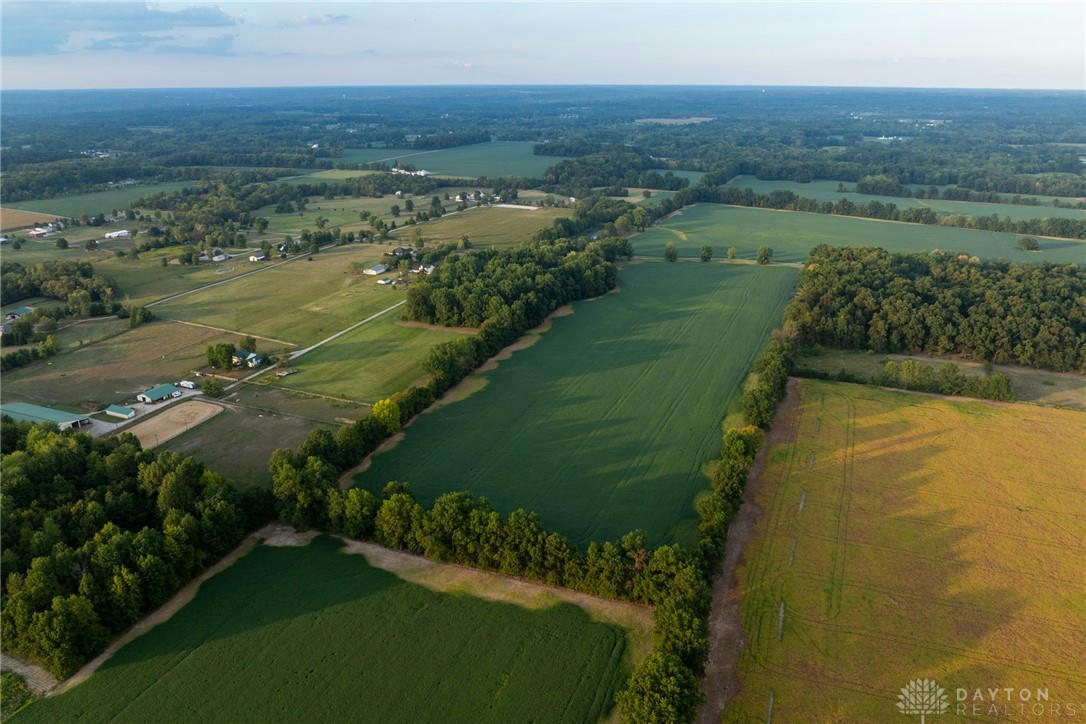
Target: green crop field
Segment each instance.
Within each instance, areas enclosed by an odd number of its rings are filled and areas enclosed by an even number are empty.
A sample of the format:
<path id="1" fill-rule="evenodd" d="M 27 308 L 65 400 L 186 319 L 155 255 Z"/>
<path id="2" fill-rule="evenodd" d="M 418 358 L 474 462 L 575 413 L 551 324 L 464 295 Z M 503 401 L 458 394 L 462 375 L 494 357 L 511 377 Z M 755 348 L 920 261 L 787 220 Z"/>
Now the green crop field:
<path id="1" fill-rule="evenodd" d="M 421 225 L 405 227 L 393 236 L 400 242 L 406 244 L 414 238 L 415 228 L 420 230 L 428 246 L 457 241 L 464 235 L 468 236 L 473 246 L 511 246 L 528 240 L 536 231 L 550 226 L 556 218 L 570 217 L 574 213 L 572 209 L 536 207 L 527 206 L 515 208 L 493 207 L 472 208 L 464 212 L 447 215 Z"/>
<path id="2" fill-rule="evenodd" d="M 896 706 L 903 687 L 917 679 L 933 679 L 948 693 L 949 716 L 932 716 L 928 722 L 995 720 L 1007 706 L 1015 720 L 1062 721 L 1068 701 L 1080 708 L 1086 679 L 1086 599 L 1083 574 L 1083 501 L 1086 490 L 1086 414 L 1035 406 L 962 402 L 846 384 L 804 380 L 777 417 L 763 472 L 752 486 L 757 515 L 737 573 L 740 613 L 746 641 L 739 658 L 739 690 L 724 712 L 723 721 L 756 723 L 773 722 L 905 722 Z M 1041 710 L 1018 710 L 1022 688 L 1049 692 Z M 1002 687 L 1012 687 L 1015 696 L 1008 701 Z M 957 697 L 959 688 L 969 692 L 966 702 Z M 999 686 L 997 701 L 985 691 Z M 976 689 L 984 691 L 979 702 L 971 697 Z"/>
<path id="3" fill-rule="evenodd" d="M 439 176 L 467 178 L 514 176 L 541 178 L 547 168 L 561 161 L 562 157 L 538 156 L 533 153 L 535 143 L 518 141 L 496 141 L 438 150 L 347 148 L 341 161 L 359 163 L 384 162 L 390 165 L 397 161 L 423 169 Z"/>
<path id="4" fill-rule="evenodd" d="M 377 277 L 352 274 L 351 263 L 359 262 L 367 266 L 379 262 L 386 245 L 354 245 L 330 249 L 313 256 L 311 260 L 301 259 L 233 282 L 197 292 L 154 307 L 153 312 L 160 317 L 200 323 L 302 345 L 317 342 L 376 312 L 402 301 L 405 296 L 401 289 L 377 285 Z M 268 342 L 263 345 L 265 351 L 281 349 L 284 345 Z"/>
<path id="5" fill-rule="evenodd" d="M 83 214 L 94 215 L 101 213 L 109 214 L 114 210 L 127 209 L 135 200 L 152 193 L 173 191 L 195 184 L 190 181 L 177 181 L 152 184 L 137 184 L 104 191 L 83 193 L 76 195 L 45 199 L 12 202 L 5 205 L 15 208 L 67 217 L 78 217 Z"/>
<path id="6" fill-rule="evenodd" d="M 619 626 L 594 622 L 582 608 L 564 603 L 538 610 L 458 593 L 440 593 L 368 565 L 364 557 L 339 552 L 339 542 L 319 537 L 305 547 L 258 547 L 201 586 L 197 596 L 173 617 L 125 646 L 85 682 L 65 693 L 35 702 L 11 719 L 17 723 L 80 721 L 142 722 L 191 720 L 229 722 L 278 721 L 335 722 L 349 721 L 502 723 L 516 721 L 595 722 L 607 715 L 626 671 L 626 633 Z"/>
<path id="7" fill-rule="evenodd" d="M 136 394 L 151 386 L 186 378 L 194 368 L 206 366 L 206 347 L 211 344 L 236 341 L 236 337 L 211 330 L 165 321 L 156 321 L 122 333 L 99 342 L 67 351 L 48 360 L 39 361 L 23 368 L 5 372 L 3 378 L 3 397 L 5 401 L 23 400 L 43 404 L 61 404 L 78 407 L 87 402 L 100 406 L 134 400 Z"/>
<path id="8" fill-rule="evenodd" d="M 791 295 L 797 272 L 789 267 L 760 268 L 752 265 L 639 263 L 627 265 L 620 274 L 620 291 L 597 300 L 575 303 L 572 316 L 554 318 L 551 331 L 480 377 L 485 386 L 463 400 L 447 404 L 417 418 L 397 447 L 374 457 L 371 468 L 357 476 L 357 484 L 378 491 L 390 480 L 405 481 L 426 502 L 451 489 L 487 496 L 502 511 L 523 507 L 541 514 L 543 525 L 569 536 L 577 544 L 616 537 L 640 527 L 653 545 L 668 541 L 691 542 L 696 524 L 694 497 L 709 485 L 701 466 L 719 454 L 721 421 L 736 402 L 743 380 Z"/>
<path id="9" fill-rule="evenodd" d="M 398 322 L 398 312 L 392 312 L 362 326 L 305 355 L 292 364 L 300 372 L 280 379 L 267 375 L 268 383 L 279 387 L 363 402 L 372 403 L 407 387 L 424 375 L 423 361 L 430 347 L 456 337 L 458 333 L 438 328 L 432 329 L 404 326 Z"/>
<path id="10" fill-rule="evenodd" d="M 806 260 L 810 249 L 821 243 L 844 246 L 876 246 L 895 252 L 922 252 L 937 249 L 950 253 L 965 253 L 985 259 L 1001 258 L 1020 263 L 1086 263 L 1086 241 L 1040 239 L 1040 252 L 1026 252 L 1017 246 L 1018 235 L 938 226 L 880 221 L 848 217 L 711 204 L 697 204 L 667 218 L 632 239 L 636 255 L 662 258 L 666 242 L 674 242 L 680 257 L 696 258 L 702 245 L 712 245 L 716 258 L 724 258 L 729 247 L 736 247 L 740 259 L 753 259 L 759 246 L 766 245 L 773 248 L 773 261 L 795 262 Z"/>
<path id="11" fill-rule="evenodd" d="M 800 196 L 823 201 L 836 201 L 844 197 L 858 204 L 873 200 L 885 203 L 894 203 L 898 208 L 921 207 L 930 208 L 940 214 L 961 214 L 975 216 L 991 216 L 1008 217 L 1015 221 L 1049 217 L 1058 217 L 1086 219 L 1086 210 L 1016 204 L 956 201 L 936 199 L 921 199 L 861 194 L 854 192 L 855 184 L 845 182 L 847 193 L 837 192 L 839 181 L 819 180 L 805 183 L 782 180 L 761 180 L 749 175 L 742 175 L 735 178 L 728 184 L 740 189 L 749 188 L 758 193 L 767 194 L 775 190 L 789 190 Z"/>

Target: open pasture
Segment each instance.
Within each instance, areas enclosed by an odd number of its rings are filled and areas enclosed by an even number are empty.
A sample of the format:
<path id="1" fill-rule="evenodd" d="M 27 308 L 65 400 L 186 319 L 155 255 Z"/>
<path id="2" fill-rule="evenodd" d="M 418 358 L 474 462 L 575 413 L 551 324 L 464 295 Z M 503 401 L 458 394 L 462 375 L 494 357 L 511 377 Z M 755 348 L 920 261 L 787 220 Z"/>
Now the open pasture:
<path id="1" fill-rule="evenodd" d="M 149 184 L 135 184 L 107 190 L 45 199 L 10 202 L 9 207 L 73 218 L 86 214 L 93 216 L 99 213 L 109 214 L 114 210 L 120 211 L 126 209 L 136 200 L 151 193 L 162 192 L 170 192 L 196 184 L 190 180 Z"/>
<path id="2" fill-rule="evenodd" d="M 269 385 L 371 404 L 407 387 L 425 375 L 423 364 L 426 354 L 434 345 L 455 338 L 459 333 L 438 328 L 423 328 L 404 325 L 398 321 L 399 309 L 364 325 L 299 358 L 290 365 L 298 369 L 298 373 L 278 379 L 271 375 L 265 377 Z"/>
<path id="3" fill-rule="evenodd" d="M 360 163 L 382 162 L 391 165 L 398 161 L 406 165 L 411 165 L 439 176 L 465 178 L 519 176 L 540 179 L 547 168 L 561 161 L 562 157 L 538 156 L 533 153 L 534 142 L 514 141 L 491 141 L 493 142 L 433 150 L 352 148 L 345 149 L 342 161 Z"/>
<path id="4" fill-rule="evenodd" d="M 555 219 L 572 216 L 573 210 L 564 208 L 491 206 L 487 207 L 472 208 L 460 213 L 450 214 L 420 225 L 405 227 L 393 235 L 402 243 L 409 242 L 414 238 L 415 228 L 420 230 L 427 245 L 432 246 L 458 241 L 466 234 L 474 247 L 496 247 L 513 246 L 526 241 L 537 231 L 550 226 Z"/>
<path id="5" fill-rule="evenodd" d="M 132 722 L 190 720 L 214 721 L 401 722 L 594 722 L 606 716 L 629 665 L 626 632 L 617 624 L 595 622 L 583 608 L 567 603 L 532 608 L 414 584 L 367 563 L 364 557 L 341 552 L 339 542 L 322 536 L 304 547 L 259 546 L 202 585 L 195 598 L 168 620 L 126 645 L 86 681 L 64 693 L 33 704 L 15 716 L 14 722 L 103 721 Z"/>
<path id="6" fill-rule="evenodd" d="M 166 321 L 156 321 L 91 344 L 67 351 L 47 360 L 37 361 L 26 367 L 4 373 L 3 400 L 22 400 L 46 405 L 57 404 L 79 407 L 86 403 L 93 403 L 95 408 L 111 403 L 120 403 L 133 400 L 136 394 L 154 385 L 188 377 L 193 369 L 206 365 L 206 347 L 221 342 L 236 343 L 237 337 L 212 330 Z"/>
<path id="7" fill-rule="evenodd" d="M 275 213 L 275 206 L 264 206 L 252 213 L 256 216 L 263 216 L 269 220 L 268 233 L 297 235 L 304 229 L 315 230 L 318 216 L 326 219 L 328 228 L 340 227 L 342 231 L 372 230 L 370 223 L 361 221 L 360 212 L 368 212 L 379 217 L 389 225 L 394 221 L 401 226 L 409 214 L 406 210 L 405 199 L 396 198 L 392 193 L 382 197 L 341 197 L 331 200 L 316 196 L 309 198 L 305 211 L 283 214 Z M 442 187 L 433 193 L 410 197 L 415 205 L 417 211 L 423 211 L 429 208 L 433 196 L 438 195 L 447 209 L 454 210 L 457 202 L 451 200 L 460 192 L 474 190 L 464 187 Z M 392 215 L 391 209 L 394 204 L 401 208 L 400 217 Z M 445 194 L 449 194 L 450 200 L 444 201 Z"/>
<path id="8" fill-rule="evenodd" d="M 1024 718 L 1057 722 L 1054 706 L 1079 705 L 1086 682 L 1086 580 L 1082 576 L 1086 523 L 1082 503 L 1086 488 L 1086 415 L 1080 412 L 1019 405 L 948 401 L 935 397 L 836 383 L 803 381 L 776 419 L 764 468 L 753 489 L 753 502 L 760 511 L 737 574 L 741 616 L 747 642 L 739 658 L 740 689 L 722 717 L 729 722 L 765 722 L 772 697 L 772 721 L 888 721 L 899 718 L 898 694 L 912 679 L 933 679 L 948 692 L 950 721 L 987 719 L 990 705 L 1011 706 L 1017 720 L 1020 689 L 1047 689 L 1050 699 L 1039 716 L 1027 709 Z M 1014 698 L 979 702 L 958 702 L 955 691 L 1013 687 Z"/>
<path id="9" fill-rule="evenodd" d="M 296 448 L 313 428 L 333 429 L 334 425 L 309 418 L 279 413 L 227 403 L 217 415 L 163 443 L 160 449 L 191 456 L 208 468 L 239 483 L 271 488 L 268 460 L 277 448 Z M 231 395 L 228 399 L 232 402 L 236 398 Z"/>
<path id="10" fill-rule="evenodd" d="M 405 295 L 401 289 L 377 284 L 378 277 L 354 274 L 350 265 L 356 261 L 368 266 L 380 262 L 386 245 L 354 245 L 333 248 L 313 256 L 312 260 L 302 259 L 222 285 L 199 291 L 153 307 L 157 316 L 209 325 L 266 337 L 273 341 L 260 345 L 258 351 L 275 351 L 286 346 L 273 340 L 303 345 L 315 343 L 376 312 L 402 301 Z"/>
<path id="11" fill-rule="evenodd" d="M 701 246 L 707 244 L 713 246 L 715 258 L 724 258 L 729 247 L 736 247 L 740 259 L 754 260 L 758 247 L 765 245 L 773 248 L 773 261 L 794 262 L 806 260 L 810 249 L 819 244 L 846 246 L 876 246 L 893 252 L 916 253 L 938 249 L 948 253 L 964 253 L 986 259 L 1003 259 L 1020 263 L 1086 263 L 1086 241 L 1039 239 L 1041 251 L 1027 252 L 1017 246 L 1018 235 L 929 225 L 912 224 L 808 213 L 731 206 L 716 204 L 697 204 L 660 221 L 632 239 L 636 255 L 662 258 L 666 242 L 674 242 L 681 258 L 697 258 Z"/>
<path id="12" fill-rule="evenodd" d="M 781 314 L 796 279 L 795 269 L 718 264 L 640 264 L 626 265 L 620 275 L 620 292 L 573 305 L 573 315 L 552 318 L 553 329 L 493 368 L 470 377 L 464 384 L 482 388 L 460 401 L 445 404 L 417 418 L 396 447 L 372 458 L 372 467 L 356 476 L 356 484 L 378 491 L 390 480 L 405 481 L 427 503 L 450 489 L 486 496 L 504 513 L 519 507 L 542 514 L 542 523 L 582 546 L 593 540 L 616 539 L 633 528 L 643 529 L 651 545 L 672 541 L 692 542 L 696 521 L 693 499 L 709 485 L 701 467 L 720 453 L 720 422 L 737 402 L 743 380 Z"/>
<path id="13" fill-rule="evenodd" d="M 858 204 L 874 201 L 894 204 L 899 208 L 927 207 L 942 215 L 959 214 L 974 216 L 989 216 L 995 214 L 1002 218 L 1008 217 L 1015 221 L 1051 217 L 1060 217 L 1080 219 L 1086 218 L 1086 210 L 1055 207 L 1050 204 L 1039 206 L 1003 203 L 976 202 L 885 196 L 855 193 L 855 183 L 845 182 L 846 193 L 837 192 L 839 181 L 819 180 L 805 183 L 782 180 L 761 180 L 751 175 L 741 175 L 732 179 L 729 185 L 742 189 L 749 188 L 758 193 L 767 194 L 777 190 L 789 190 L 801 197 L 813 198 L 819 201 L 835 201 L 846 198 Z"/>

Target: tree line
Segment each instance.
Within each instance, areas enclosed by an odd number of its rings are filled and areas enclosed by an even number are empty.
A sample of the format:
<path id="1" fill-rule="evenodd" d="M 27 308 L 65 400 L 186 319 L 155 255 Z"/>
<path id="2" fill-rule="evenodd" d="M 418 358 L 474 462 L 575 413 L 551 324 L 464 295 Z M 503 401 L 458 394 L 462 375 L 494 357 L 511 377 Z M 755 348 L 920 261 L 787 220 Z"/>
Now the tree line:
<path id="1" fill-rule="evenodd" d="M 989 262 L 942 254 L 896 254 L 875 248 L 850 248 L 821 245 L 813 249 L 785 316 L 803 342 L 843 349 L 868 349 L 880 352 L 922 351 L 933 354 L 956 353 L 995 363 L 1010 363 L 1061 371 L 1086 371 L 1086 316 L 1081 301 L 1086 293 L 1086 268 L 1076 265 L 1035 265 Z"/>
<path id="2" fill-rule="evenodd" d="M 246 532 L 269 519 L 272 509 L 270 495 L 256 488 L 240 488 L 185 455 L 144 451 L 134 436 L 125 434 L 112 438 L 93 438 L 83 433 L 61 433 L 48 426 L 16 422 L 5 417 L 1 423 L 4 478 L 0 484 L 2 529 L 3 601 L 0 623 L 5 649 L 35 660 L 59 678 L 65 678 L 104 647 L 112 637 L 167 600 L 182 584 L 238 544 Z"/>

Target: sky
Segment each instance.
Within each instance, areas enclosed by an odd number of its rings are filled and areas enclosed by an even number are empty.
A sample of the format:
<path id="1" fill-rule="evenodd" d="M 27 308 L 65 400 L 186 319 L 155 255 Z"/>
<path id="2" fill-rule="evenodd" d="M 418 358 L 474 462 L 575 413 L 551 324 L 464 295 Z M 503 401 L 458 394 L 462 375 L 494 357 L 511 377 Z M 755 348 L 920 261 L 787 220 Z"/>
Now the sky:
<path id="1" fill-rule="evenodd" d="M 1086 89 L 1086 2 L 706 2 L 533 2 L 261 3 L 15 2 L 1 0 L 0 83 L 4 89 L 475 84 L 645 84 L 791 85 Z"/>

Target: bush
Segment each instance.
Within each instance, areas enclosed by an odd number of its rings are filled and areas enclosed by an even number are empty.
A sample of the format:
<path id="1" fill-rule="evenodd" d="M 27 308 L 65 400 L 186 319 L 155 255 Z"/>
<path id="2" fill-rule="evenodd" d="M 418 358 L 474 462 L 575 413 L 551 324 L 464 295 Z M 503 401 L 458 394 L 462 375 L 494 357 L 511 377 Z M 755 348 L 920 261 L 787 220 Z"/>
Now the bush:
<path id="1" fill-rule="evenodd" d="M 202 384 L 202 391 L 208 396 L 217 398 L 222 397 L 225 392 L 224 384 L 219 379 L 213 378 L 206 378 Z"/>
<path id="2" fill-rule="evenodd" d="M 677 251 L 674 242 L 668 242 L 665 246 L 664 259 L 668 262 L 676 262 L 678 258 Z"/>

